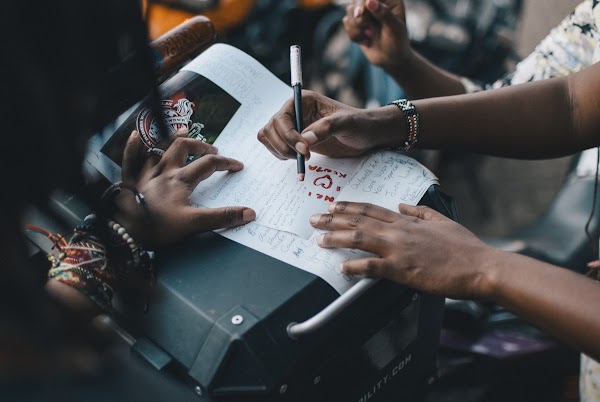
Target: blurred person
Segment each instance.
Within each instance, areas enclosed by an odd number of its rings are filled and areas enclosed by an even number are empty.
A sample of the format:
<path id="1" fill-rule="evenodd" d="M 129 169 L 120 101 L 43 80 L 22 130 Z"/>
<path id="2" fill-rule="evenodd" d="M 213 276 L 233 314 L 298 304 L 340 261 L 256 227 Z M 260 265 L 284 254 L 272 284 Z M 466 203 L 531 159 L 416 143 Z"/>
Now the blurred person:
<path id="1" fill-rule="evenodd" d="M 584 1 L 510 74 L 490 86 L 481 85 L 439 69 L 411 49 L 406 32 L 403 1 L 369 1 L 348 8 L 344 23 L 351 38 L 359 42 L 367 58 L 393 76 L 414 101 L 402 100 L 381 108 L 369 110 L 356 109 L 309 91 L 303 97 L 304 131 L 298 134 L 293 127 L 293 103 L 288 102 L 258 134 L 258 139 L 278 158 L 294 158 L 297 150 L 309 158 L 311 152 L 340 157 L 359 155 L 376 148 L 389 147 L 406 151 L 414 147 L 475 152 L 494 156 L 533 159 L 565 156 L 600 145 L 600 63 L 599 34 L 600 8 L 595 0 Z M 342 272 L 387 278 L 417 289 L 459 299 L 486 299 L 509 309 L 569 345 L 596 359 L 600 358 L 600 343 L 595 339 L 600 330 L 600 317 L 595 311 L 600 301 L 600 290 L 595 280 L 527 257 L 494 249 L 482 242 L 465 228 L 428 208 L 400 205 L 398 213 L 370 205 L 337 202 L 331 205 L 328 214 L 312 216 L 311 225 L 330 231 L 319 238 L 320 246 L 357 248 L 372 252 L 377 257 L 344 262 Z M 587 357 L 582 357 L 581 400 L 600 400 L 600 368 Z M 499 88 L 491 91 L 476 92 L 484 88 Z"/>
<path id="2" fill-rule="evenodd" d="M 40 278 L 28 257 L 27 244 L 23 235 L 26 208 L 38 207 L 46 211 L 51 192 L 56 189 L 81 190 L 81 170 L 87 139 L 123 111 L 128 97 L 139 96 L 138 100 L 156 88 L 152 61 L 138 3 L 134 0 L 59 0 L 6 3 L 0 16 L 3 60 L 2 71 L 3 104 L 0 109 L 4 152 L 0 162 L 2 175 L 0 263 L 0 400 L 200 400 L 192 390 L 178 388 L 166 376 L 121 359 L 112 353 L 112 343 L 89 327 L 89 319 L 104 309 L 110 309 L 112 294 L 129 273 L 151 269 L 151 257 L 144 247 L 156 247 L 177 241 L 194 233 L 242 224 L 255 218 L 254 210 L 242 207 L 200 209 L 190 206 L 189 196 L 196 185 L 217 170 L 236 172 L 244 167 L 241 162 L 219 155 L 216 148 L 179 134 L 163 155 L 146 155 L 137 132 L 131 134 L 124 154 L 123 183 L 113 187 L 108 202 L 97 202 L 97 212 L 76 228 L 73 236 L 51 238 L 61 251 L 49 272 L 50 281 Z M 189 154 L 199 158 L 186 165 Z"/>
<path id="3" fill-rule="evenodd" d="M 461 94 L 555 77 L 569 75 L 591 65 L 600 58 L 600 33 L 597 21 L 599 10 L 597 1 L 589 0 L 584 1 L 537 45 L 534 51 L 517 64 L 514 70 L 492 83 L 482 83 L 471 80 L 467 77 L 460 77 L 434 65 L 411 47 L 405 20 L 405 8 L 403 0 L 370 0 L 356 2 L 347 6 L 346 15 L 343 20 L 344 28 L 351 39 L 359 44 L 364 54 L 371 63 L 380 67 L 396 80 L 405 91 L 410 99 Z"/>

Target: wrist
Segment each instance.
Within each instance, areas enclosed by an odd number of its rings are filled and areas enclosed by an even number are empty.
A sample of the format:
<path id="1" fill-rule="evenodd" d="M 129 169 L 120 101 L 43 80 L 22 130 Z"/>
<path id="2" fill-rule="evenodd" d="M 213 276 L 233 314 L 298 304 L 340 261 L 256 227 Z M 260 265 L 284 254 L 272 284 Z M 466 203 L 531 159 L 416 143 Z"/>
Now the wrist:
<path id="1" fill-rule="evenodd" d="M 474 298 L 490 300 L 496 302 L 501 291 L 502 285 L 501 275 L 502 271 L 502 267 L 506 264 L 506 260 L 515 254 L 488 246 L 486 246 L 483 250 L 476 254 L 479 262 L 474 265 L 479 267 L 476 278 L 474 281 L 473 292 Z"/>
<path id="2" fill-rule="evenodd" d="M 370 135 L 371 148 L 390 148 L 397 149 L 401 147 L 406 140 L 406 128 L 403 114 L 397 106 L 393 105 L 387 105 L 377 109 L 372 109 L 367 111 L 369 121 L 371 125 L 368 131 Z"/>
<path id="3" fill-rule="evenodd" d="M 411 46 L 407 46 L 407 49 L 394 57 L 381 64 L 380 67 L 387 73 L 393 77 L 398 81 L 402 82 L 406 80 L 410 80 L 412 75 L 415 70 L 415 66 L 418 58 L 416 53 Z"/>
<path id="4" fill-rule="evenodd" d="M 111 186 L 105 193 L 102 198 L 105 203 L 107 217 L 111 217 L 117 222 L 134 238 L 139 242 L 143 244 L 147 244 L 151 227 L 151 221 L 150 210 L 143 194 L 138 191 L 135 187 L 122 183 L 118 183 Z"/>

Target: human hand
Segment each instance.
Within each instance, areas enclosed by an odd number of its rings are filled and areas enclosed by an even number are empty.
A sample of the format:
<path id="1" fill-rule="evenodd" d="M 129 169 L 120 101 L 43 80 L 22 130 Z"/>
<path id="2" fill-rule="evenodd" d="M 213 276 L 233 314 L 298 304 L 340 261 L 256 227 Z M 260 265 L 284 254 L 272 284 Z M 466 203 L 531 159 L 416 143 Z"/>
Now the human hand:
<path id="1" fill-rule="evenodd" d="M 403 0 L 358 0 L 347 6 L 346 15 L 343 19 L 344 28 L 351 40 L 359 44 L 364 54 L 371 63 L 381 67 L 388 72 L 393 71 L 402 65 L 410 55 L 412 49 L 408 37 L 405 16 L 405 8 Z"/>
<path id="2" fill-rule="evenodd" d="M 341 103 L 311 91 L 303 90 L 302 95 L 303 123 L 305 128 L 301 134 L 295 130 L 294 109 L 293 99 L 288 100 L 284 105 L 258 133 L 258 140 L 264 144 L 274 156 L 280 159 L 291 159 L 296 158 L 296 152 L 303 153 L 309 160 L 311 151 L 333 157 L 344 157 L 360 155 L 377 146 L 394 145 L 393 143 L 387 144 L 390 139 L 383 134 L 388 130 L 402 131 L 402 116 L 395 108 L 374 110 L 357 109 Z"/>
<path id="3" fill-rule="evenodd" d="M 310 222 L 317 229 L 332 230 L 318 237 L 318 244 L 325 248 L 355 248 L 370 252 L 380 257 L 365 258 L 343 262 L 341 269 L 343 273 L 386 278 L 419 290 L 438 294 L 457 299 L 481 298 L 486 294 L 487 274 L 486 267 L 493 259 L 498 251 L 485 244 L 464 227 L 427 207 L 400 204 L 398 213 L 369 204 L 338 202 L 330 205 L 328 214 L 315 215 L 311 217 Z"/>
<path id="4" fill-rule="evenodd" d="M 190 204 L 190 196 L 199 183 L 218 171 L 238 172 L 243 168 L 243 164 L 236 160 L 219 155 L 216 147 L 187 137 L 187 131 L 181 131 L 176 134 L 172 143 L 161 158 L 155 155 L 145 156 L 147 148 L 142 144 L 138 131 L 133 131 L 125 147 L 122 166 L 122 182 L 131 185 L 143 194 L 149 210 L 149 221 L 143 208 L 136 202 L 134 197 L 126 192 L 119 194 L 116 200 L 118 209 L 114 219 L 124 226 L 134 239 L 148 247 L 153 247 L 173 243 L 195 233 L 242 225 L 255 219 L 256 213 L 248 207 L 197 208 Z M 189 155 L 196 157 L 194 161 L 186 165 Z"/>

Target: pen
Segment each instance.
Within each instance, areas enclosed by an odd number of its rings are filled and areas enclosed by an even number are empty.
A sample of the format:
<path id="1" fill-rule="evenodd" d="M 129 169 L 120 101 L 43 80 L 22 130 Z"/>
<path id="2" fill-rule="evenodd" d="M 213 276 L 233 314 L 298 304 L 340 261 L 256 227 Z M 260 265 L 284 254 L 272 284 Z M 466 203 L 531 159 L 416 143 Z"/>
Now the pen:
<path id="1" fill-rule="evenodd" d="M 300 46 L 294 45 L 290 47 L 291 82 L 294 92 L 295 127 L 298 133 L 301 133 L 303 129 L 302 124 L 302 79 L 301 56 L 301 51 Z M 304 155 L 297 151 L 297 163 L 298 181 L 304 181 L 305 175 L 305 159 Z"/>

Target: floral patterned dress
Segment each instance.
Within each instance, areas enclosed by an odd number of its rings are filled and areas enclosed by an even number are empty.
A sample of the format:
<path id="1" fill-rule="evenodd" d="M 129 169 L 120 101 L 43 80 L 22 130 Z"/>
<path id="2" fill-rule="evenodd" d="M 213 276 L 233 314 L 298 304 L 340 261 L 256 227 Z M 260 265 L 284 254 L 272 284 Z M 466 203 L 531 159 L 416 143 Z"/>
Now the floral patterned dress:
<path id="1" fill-rule="evenodd" d="M 492 84 L 483 84 L 464 78 L 462 80 L 467 92 L 473 92 L 523 83 L 555 77 L 564 76 L 577 72 L 595 63 L 600 60 L 600 0 L 587 0 L 582 3 L 541 41 L 534 51 L 517 65 L 515 71 L 511 72 Z M 600 401 L 600 364 L 587 356 L 582 354 L 580 370 L 580 401 L 585 402 Z"/>

